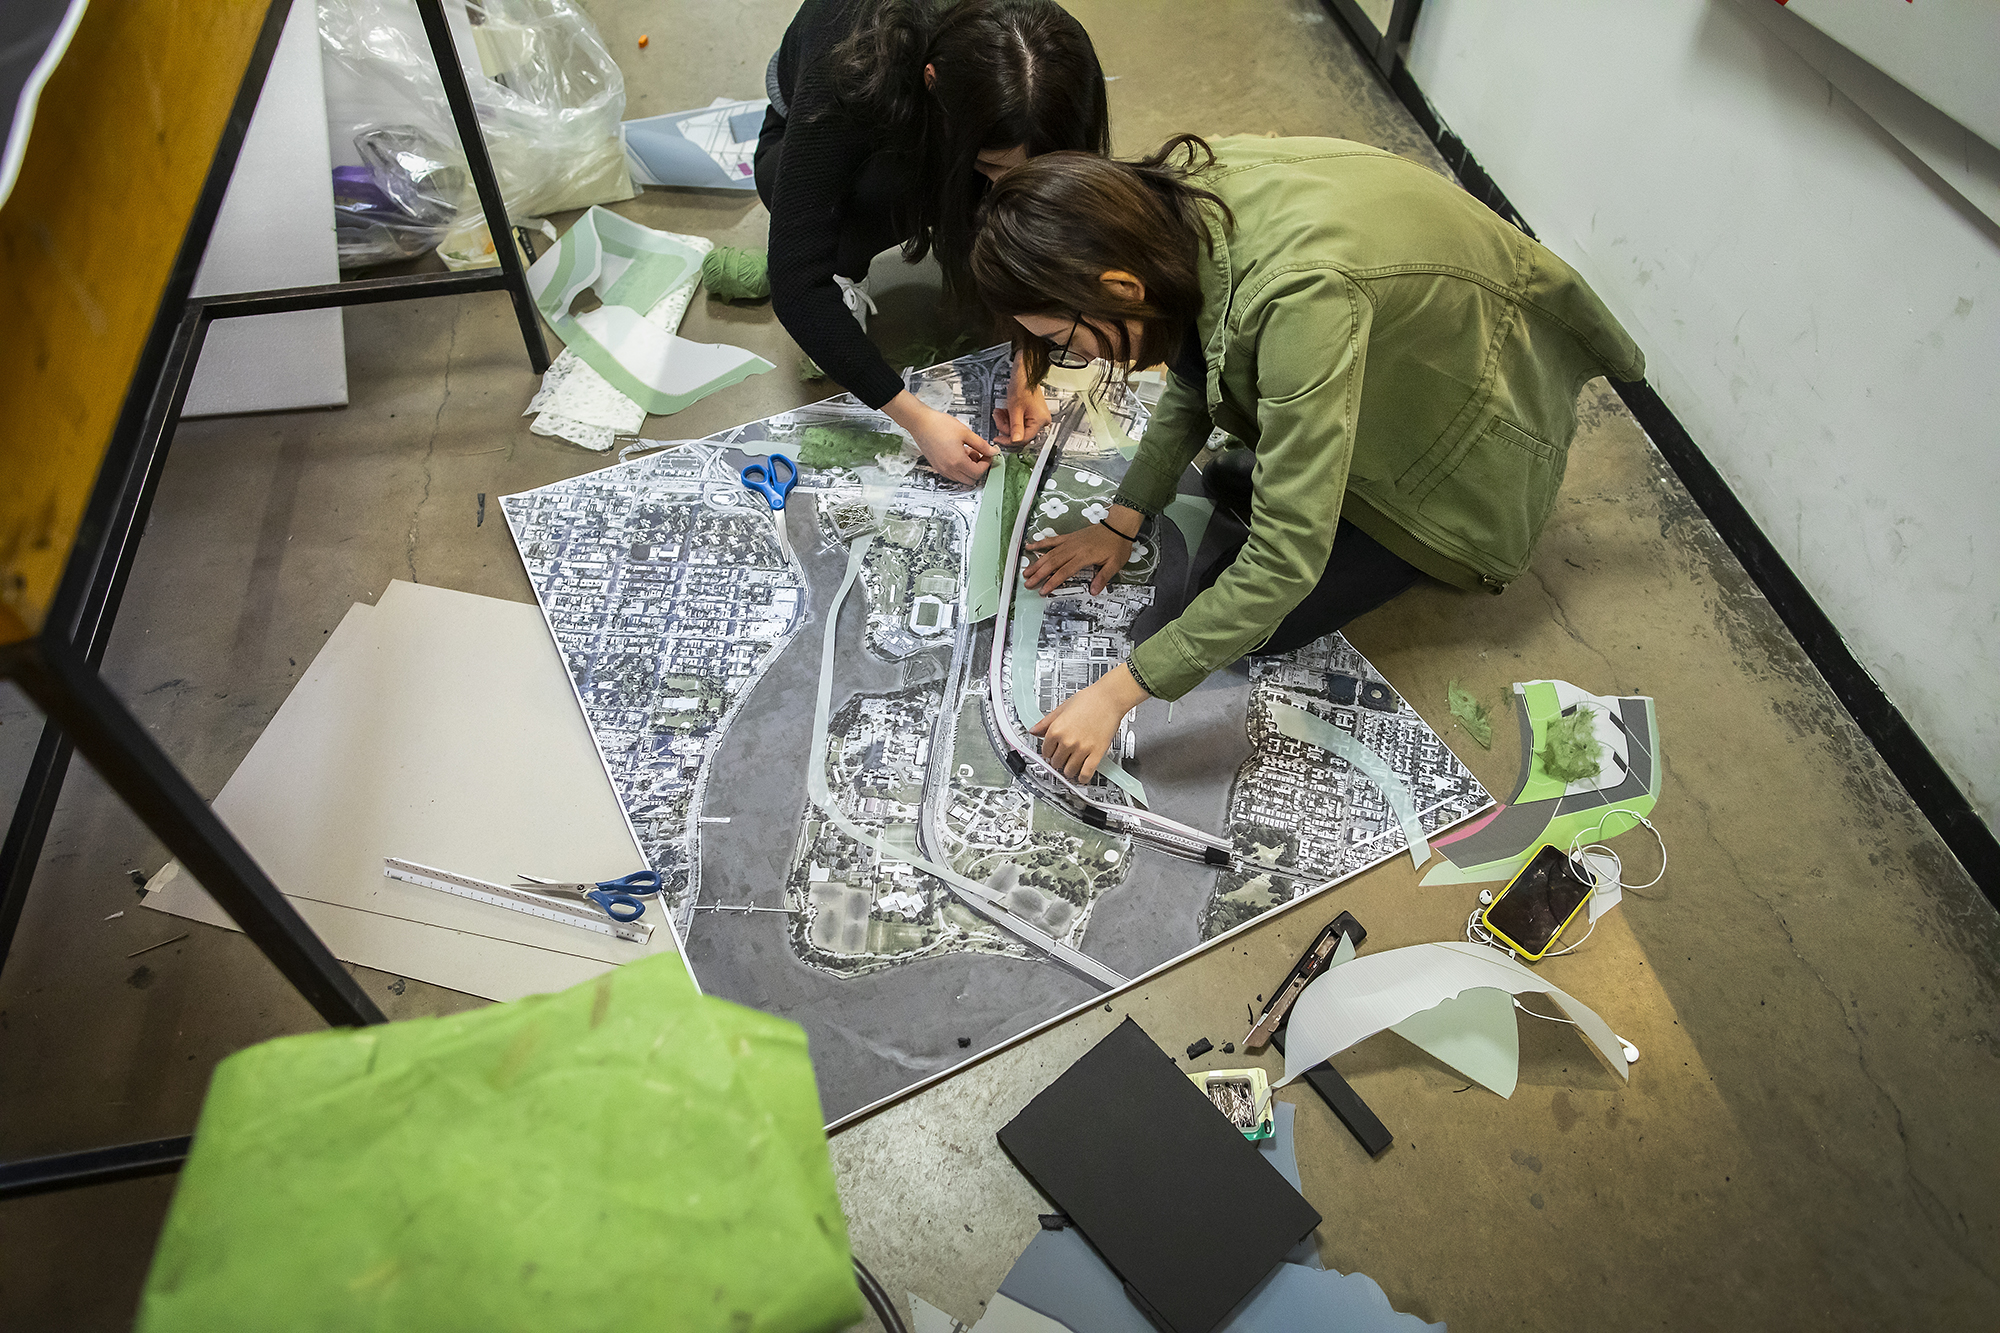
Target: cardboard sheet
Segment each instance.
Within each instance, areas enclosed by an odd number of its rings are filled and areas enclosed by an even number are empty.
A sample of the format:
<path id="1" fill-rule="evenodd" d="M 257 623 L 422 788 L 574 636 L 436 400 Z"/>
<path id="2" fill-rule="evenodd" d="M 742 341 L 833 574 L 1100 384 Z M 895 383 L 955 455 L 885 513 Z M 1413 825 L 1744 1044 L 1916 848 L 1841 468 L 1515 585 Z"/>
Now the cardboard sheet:
<path id="1" fill-rule="evenodd" d="M 1289 1019 L 1284 1083 L 1371 1036 L 1475 988 L 1489 987 L 1511 995 L 1536 992 L 1547 994 L 1577 1026 L 1614 1072 L 1629 1080 L 1629 1068 L 1617 1037 L 1596 1013 L 1509 956 L 1482 944 L 1444 942 L 1384 951 L 1334 967 L 1307 986 L 1293 1006 Z"/>
<path id="2" fill-rule="evenodd" d="M 537 607 L 394 581 L 377 606 L 352 608 L 214 803 L 214 808 L 339 958 L 497 1000 L 563 988 L 625 962 L 676 948 L 672 928 L 657 929 L 648 947 L 385 878 L 382 858 L 394 855 L 504 884 L 523 873 L 573 880 L 615 878 L 643 865 Z M 196 882 L 172 863 L 149 884 L 146 906 L 214 924 L 233 925 Z"/>

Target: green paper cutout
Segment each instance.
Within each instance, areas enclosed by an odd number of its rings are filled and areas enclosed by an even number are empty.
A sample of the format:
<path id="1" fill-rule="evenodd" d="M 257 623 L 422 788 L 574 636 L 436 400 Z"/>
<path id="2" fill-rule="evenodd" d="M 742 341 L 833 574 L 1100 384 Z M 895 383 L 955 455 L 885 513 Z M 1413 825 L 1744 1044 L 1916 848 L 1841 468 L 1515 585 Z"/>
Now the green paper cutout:
<path id="1" fill-rule="evenodd" d="M 720 389 L 773 368 L 770 362 L 739 348 L 693 342 L 645 321 L 644 315 L 672 290 L 699 280 L 701 253 L 674 238 L 594 206 L 529 271 L 529 284 L 539 310 L 568 348 L 620 392 L 652 414 L 670 415 Z M 579 316 L 571 311 L 581 292 L 596 288 L 601 305 Z"/>
<path id="2" fill-rule="evenodd" d="M 820 469 L 854 469 L 871 464 L 882 455 L 902 452 L 906 437 L 894 432 L 877 432 L 858 427 L 830 425 L 806 426 L 800 433 L 797 461 L 804 466 Z"/>
<path id="3" fill-rule="evenodd" d="M 1205 497 L 1182 494 L 1175 497 L 1162 512 L 1162 516 L 1172 521 L 1181 532 L 1186 546 L 1188 575 L 1192 580 L 1195 559 L 1214 513 L 1214 503 Z"/>
<path id="4" fill-rule="evenodd" d="M 1003 458 L 987 470 L 969 544 L 966 614 L 970 624 L 977 624 L 996 614 L 999 603 L 1001 568 L 1011 528 L 1003 528 L 1002 519 L 1008 475 Z"/>

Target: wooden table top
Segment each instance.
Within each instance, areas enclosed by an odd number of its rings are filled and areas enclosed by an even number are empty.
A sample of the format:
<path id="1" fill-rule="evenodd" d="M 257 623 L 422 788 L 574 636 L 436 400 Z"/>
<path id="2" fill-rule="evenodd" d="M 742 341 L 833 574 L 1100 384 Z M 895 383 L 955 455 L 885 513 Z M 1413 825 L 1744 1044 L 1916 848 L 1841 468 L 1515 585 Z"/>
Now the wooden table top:
<path id="1" fill-rule="evenodd" d="M 42 96 L 17 185 L 0 214 L 0 536 L 0 646 L 35 635 L 45 618 L 244 74 L 273 8 L 268 0 L 118 0 L 91 6 Z"/>

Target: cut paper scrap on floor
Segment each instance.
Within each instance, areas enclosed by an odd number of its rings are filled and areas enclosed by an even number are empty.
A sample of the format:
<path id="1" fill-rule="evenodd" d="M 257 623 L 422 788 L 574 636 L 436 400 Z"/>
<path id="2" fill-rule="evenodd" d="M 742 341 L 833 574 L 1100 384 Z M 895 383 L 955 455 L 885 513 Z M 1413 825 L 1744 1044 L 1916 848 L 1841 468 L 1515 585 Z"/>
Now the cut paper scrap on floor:
<path id="1" fill-rule="evenodd" d="M 1514 795 L 1491 815 L 1433 843 L 1447 857 L 1422 879 L 1423 885 L 1446 885 L 1507 880 L 1519 871 L 1538 847 L 1546 843 L 1568 849 L 1580 836 L 1584 842 L 1604 841 L 1629 831 L 1654 808 L 1662 777 L 1655 701 L 1645 696 L 1605 697 L 1592 695 L 1565 681 L 1543 680 L 1515 685 L 1523 778 Z M 1585 708 L 1592 710 L 1602 764 L 1597 777 L 1566 783 L 1546 771 L 1542 758 L 1550 722 Z"/>
<path id="2" fill-rule="evenodd" d="M 523 414 L 536 417 L 530 428 L 534 434 L 556 437 L 598 452 L 608 452 L 618 438 L 637 437 L 648 415 L 646 409 L 592 368 L 575 350 L 567 347 L 557 355 Z M 700 283 L 699 267 L 681 273 L 644 315 L 645 322 L 671 335 L 678 329 Z M 713 242 L 704 237 L 662 232 L 658 234 L 701 257 L 713 250 Z"/>
<path id="3" fill-rule="evenodd" d="M 755 190 L 754 154 L 768 103 L 765 99 L 734 101 L 719 97 L 705 108 L 623 121 L 620 128 L 634 185 Z"/>
<path id="4" fill-rule="evenodd" d="M 1298 996 L 1288 1022 L 1285 1083 L 1385 1029 L 1391 1029 L 1452 1068 L 1507 1098 L 1518 1079 L 1518 1040 L 1512 996 L 1540 992 L 1556 1004 L 1615 1073 L 1630 1079 L 1622 1042 L 1595 1012 L 1500 950 L 1479 944 L 1441 941 L 1337 961 Z"/>
<path id="5" fill-rule="evenodd" d="M 1011 768 L 986 680 L 994 634 L 1003 635 L 1001 703 L 1027 724 L 1112 668 L 1179 604 L 1207 508 L 1190 471 L 1179 521 L 1158 523 L 1130 574 L 1096 598 L 1081 584 L 1030 597 L 1018 587 L 1007 625 L 997 624 L 999 579 L 1022 505 L 1038 531 L 1082 526 L 1114 490 L 1148 418 L 1142 401 L 1099 370 L 1047 395 L 1063 430 L 1037 494 L 1025 494 L 1032 458 L 1004 458 L 987 484 L 967 488 L 940 480 L 891 420 L 845 394 L 501 501 L 539 602 L 646 860 L 666 880 L 667 902 L 704 990 L 794 1018 L 811 1032 L 829 1117 L 848 1114 L 1072 1009 L 1277 907 L 1402 853 L 1412 845 L 1393 799 L 1350 758 L 1278 730 L 1274 708 L 1303 710 L 1367 747 L 1407 795 L 1424 839 L 1490 807 L 1492 798 L 1358 652 L 1338 636 L 1217 676 L 1176 707 L 1135 714 L 1114 756 L 1120 780 L 1093 784 L 1092 799 L 1185 822 L 1235 848 L 1232 869 L 1195 864 L 1084 818 L 1072 800 Z M 998 348 L 906 374 L 919 399 L 987 432 L 1008 388 L 1010 353 Z M 788 505 L 793 560 L 780 553 L 768 518 L 737 477 L 748 460 L 776 451 L 801 459 L 801 479 Z"/>
<path id="6" fill-rule="evenodd" d="M 600 207 L 593 207 L 529 268 L 528 282 L 538 308 L 567 348 L 618 391 L 652 414 L 672 414 L 717 390 L 773 368 L 769 362 L 741 348 L 692 342 L 647 317 L 669 294 L 697 279 L 704 249 L 631 222 Z M 578 297 L 592 291 L 600 304 L 577 314 Z"/>

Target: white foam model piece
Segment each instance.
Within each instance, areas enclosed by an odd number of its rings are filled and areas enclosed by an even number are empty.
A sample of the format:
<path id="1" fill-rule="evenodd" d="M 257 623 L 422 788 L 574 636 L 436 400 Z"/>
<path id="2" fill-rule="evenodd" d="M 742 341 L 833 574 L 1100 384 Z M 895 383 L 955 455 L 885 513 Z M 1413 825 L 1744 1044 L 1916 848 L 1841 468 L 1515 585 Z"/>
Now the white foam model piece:
<path id="1" fill-rule="evenodd" d="M 1512 994 L 1545 993 L 1570 1018 L 1615 1073 L 1630 1078 L 1620 1040 L 1595 1012 L 1507 955 L 1483 945 L 1442 941 L 1387 951 L 1336 965 L 1306 988 L 1294 1004 L 1288 1023 L 1285 1083 L 1365 1039 L 1475 989 L 1487 988 Z M 1486 1008 L 1475 1004 L 1467 1016 Z"/>
<path id="2" fill-rule="evenodd" d="M 525 874 L 576 881 L 615 878 L 645 864 L 600 761 L 559 658 L 535 606 L 393 581 L 376 606 L 353 606 L 213 804 L 218 814 L 339 959 L 496 1000 L 558 990 L 677 944 L 670 924 L 650 905 L 645 918 L 658 924 L 649 946 L 629 942 L 384 877 L 383 859 L 392 855 L 504 885 Z M 234 922 L 172 862 L 148 885 L 147 907 L 233 928 Z"/>
<path id="3" fill-rule="evenodd" d="M 339 280 L 323 77 L 315 6 L 294 5 L 287 19 L 193 289 L 197 296 L 335 283 Z M 342 311 L 327 309 L 219 320 L 211 325 L 182 415 L 192 417 L 338 406 L 348 403 Z"/>

